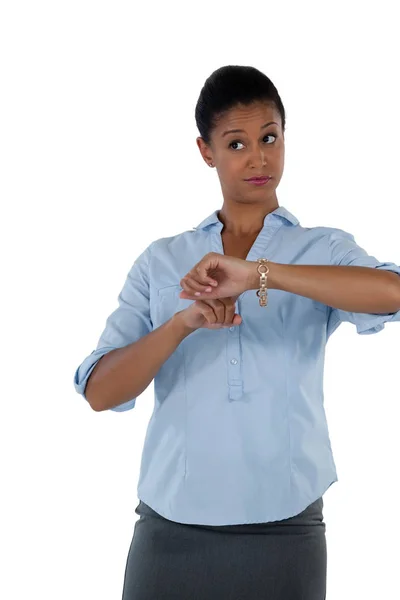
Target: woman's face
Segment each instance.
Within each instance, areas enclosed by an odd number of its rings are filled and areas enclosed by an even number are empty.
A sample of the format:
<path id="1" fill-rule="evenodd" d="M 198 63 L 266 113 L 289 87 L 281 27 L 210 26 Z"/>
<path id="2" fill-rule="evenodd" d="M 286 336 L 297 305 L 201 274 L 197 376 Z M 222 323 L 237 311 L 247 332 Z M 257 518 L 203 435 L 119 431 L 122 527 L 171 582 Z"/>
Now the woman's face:
<path id="1" fill-rule="evenodd" d="M 196 141 L 201 153 L 207 164 L 212 163 L 216 167 L 220 181 L 223 194 L 225 200 L 247 201 L 251 200 L 256 201 L 272 198 L 276 200 L 275 191 L 283 174 L 285 149 L 280 114 L 276 107 L 260 103 L 256 103 L 246 107 L 240 106 L 230 110 L 225 116 L 221 117 L 212 133 L 210 146 L 206 145 L 200 136 Z M 256 176 L 272 176 L 269 182 L 261 186 L 254 185 L 244 180 Z M 225 133 L 232 129 L 239 129 L 244 131 L 230 133 Z"/>

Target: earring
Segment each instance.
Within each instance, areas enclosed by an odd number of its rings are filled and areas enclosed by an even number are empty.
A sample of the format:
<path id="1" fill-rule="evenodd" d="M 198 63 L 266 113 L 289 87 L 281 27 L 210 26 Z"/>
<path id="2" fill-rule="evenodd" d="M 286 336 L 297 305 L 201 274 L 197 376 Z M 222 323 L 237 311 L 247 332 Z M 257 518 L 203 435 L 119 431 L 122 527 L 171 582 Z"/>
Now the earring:
<path id="1" fill-rule="evenodd" d="M 209 163 L 209 166 L 211 167 L 215 166 L 211 163 Z"/>

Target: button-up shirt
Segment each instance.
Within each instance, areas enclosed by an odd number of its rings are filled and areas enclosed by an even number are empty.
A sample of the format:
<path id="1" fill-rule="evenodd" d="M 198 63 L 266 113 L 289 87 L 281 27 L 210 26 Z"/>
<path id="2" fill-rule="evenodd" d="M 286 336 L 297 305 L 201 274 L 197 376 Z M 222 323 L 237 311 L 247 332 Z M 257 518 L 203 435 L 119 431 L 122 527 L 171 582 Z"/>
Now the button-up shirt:
<path id="1" fill-rule="evenodd" d="M 268 289 L 268 307 L 261 307 L 255 290 L 246 291 L 236 300 L 236 311 L 243 319 L 239 326 L 214 330 L 199 328 L 184 339 L 160 368 L 154 379 L 154 408 L 146 431 L 137 490 L 138 498 L 167 519 L 186 524 L 224 525 L 265 522 L 285 519 L 298 514 L 322 495 L 338 479 L 330 441 L 324 406 L 323 376 L 326 342 L 343 321 L 354 324 L 359 335 L 381 332 L 386 322 L 400 321 L 400 313 L 372 314 L 349 312 L 331 307 L 306 297 L 276 289 Z M 83 360 L 74 375 L 75 390 L 85 398 L 86 383 L 98 360 L 109 351 L 131 344 L 160 326 L 194 301 L 180 298 L 180 280 L 209 252 L 224 253 L 221 234 L 223 225 L 216 210 L 193 229 L 152 242 L 133 263 L 118 299 L 119 306 L 108 318 L 95 350 Z M 263 257 L 275 262 L 288 264 L 361 266 L 392 271 L 400 274 L 400 267 L 392 262 L 381 262 L 358 246 L 352 234 L 333 227 L 305 227 L 282 205 L 265 216 L 262 228 L 246 258 L 251 262 Z M 118 412 L 134 409 L 137 398 L 110 409 Z"/>

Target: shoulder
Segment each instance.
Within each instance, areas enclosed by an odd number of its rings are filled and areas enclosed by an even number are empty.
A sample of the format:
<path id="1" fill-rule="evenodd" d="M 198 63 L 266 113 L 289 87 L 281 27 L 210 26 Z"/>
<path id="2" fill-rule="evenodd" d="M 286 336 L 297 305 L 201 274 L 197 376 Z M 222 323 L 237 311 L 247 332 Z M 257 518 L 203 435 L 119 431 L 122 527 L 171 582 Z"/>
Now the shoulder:
<path id="1" fill-rule="evenodd" d="M 323 243 L 328 247 L 330 247 L 332 243 L 339 241 L 354 241 L 354 236 L 352 233 L 345 230 L 337 227 L 325 226 L 314 226 L 312 227 L 302 227 L 301 235 L 305 239 L 311 239 L 317 242 Z"/>
<path id="2" fill-rule="evenodd" d="M 181 246 L 182 247 L 190 241 L 195 237 L 199 235 L 199 232 L 195 230 L 187 230 L 171 236 L 163 237 L 155 239 L 150 245 L 152 254 L 162 253 L 168 250 L 175 250 Z"/>

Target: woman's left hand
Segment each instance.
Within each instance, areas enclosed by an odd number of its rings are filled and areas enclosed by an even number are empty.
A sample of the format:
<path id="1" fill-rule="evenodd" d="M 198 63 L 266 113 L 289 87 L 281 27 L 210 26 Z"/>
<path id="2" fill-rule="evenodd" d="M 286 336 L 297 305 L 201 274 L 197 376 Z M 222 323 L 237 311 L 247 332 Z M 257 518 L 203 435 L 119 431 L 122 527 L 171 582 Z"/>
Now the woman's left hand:
<path id="1" fill-rule="evenodd" d="M 181 279 L 180 284 L 183 290 L 180 294 L 181 298 L 194 300 L 210 298 L 213 299 L 238 296 L 245 291 L 249 289 L 250 281 L 252 277 L 254 278 L 253 270 L 257 271 L 257 267 L 248 261 L 239 258 L 213 252 L 207 254 Z M 206 291 L 207 287 L 211 291 Z M 197 296 L 196 292 L 201 292 Z"/>

